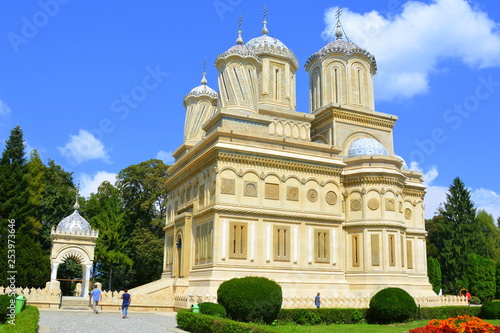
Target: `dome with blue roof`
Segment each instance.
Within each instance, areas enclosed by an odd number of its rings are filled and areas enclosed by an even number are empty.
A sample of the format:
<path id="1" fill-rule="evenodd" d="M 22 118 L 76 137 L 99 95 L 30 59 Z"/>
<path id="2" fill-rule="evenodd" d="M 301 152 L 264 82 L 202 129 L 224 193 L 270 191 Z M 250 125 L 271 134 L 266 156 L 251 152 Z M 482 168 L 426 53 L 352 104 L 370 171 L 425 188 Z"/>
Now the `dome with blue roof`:
<path id="1" fill-rule="evenodd" d="M 386 148 L 382 144 L 376 140 L 372 138 L 361 138 L 354 141 L 350 146 L 348 152 L 348 157 L 360 156 L 365 155 L 388 155 Z"/>

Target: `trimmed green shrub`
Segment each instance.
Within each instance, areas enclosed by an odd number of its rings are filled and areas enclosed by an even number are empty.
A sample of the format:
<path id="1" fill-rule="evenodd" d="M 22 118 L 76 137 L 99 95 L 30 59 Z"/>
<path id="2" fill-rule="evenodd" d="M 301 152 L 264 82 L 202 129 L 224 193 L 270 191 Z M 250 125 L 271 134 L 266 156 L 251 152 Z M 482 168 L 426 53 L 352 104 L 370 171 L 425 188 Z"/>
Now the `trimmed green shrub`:
<path id="1" fill-rule="evenodd" d="M 16 299 L 17 295 L 9 296 L 9 294 L 2 294 L 4 295 L 0 295 L 0 323 L 5 323 L 10 317 L 8 316 L 15 307 L 15 297 Z M 11 303 L 12 300 L 14 303 Z"/>
<path id="2" fill-rule="evenodd" d="M 204 302 L 199 304 L 200 313 L 207 315 L 219 317 L 225 318 L 227 314 L 225 309 L 222 305 L 215 303 L 208 302 Z"/>
<path id="3" fill-rule="evenodd" d="M 427 261 L 428 265 L 428 272 L 429 282 L 431 283 L 433 291 L 437 294 L 439 293 L 440 289 L 442 289 L 442 277 L 441 268 L 439 263 L 438 260 L 432 257 L 428 257 Z"/>
<path id="4" fill-rule="evenodd" d="M 278 320 L 283 323 L 293 323 L 303 325 L 311 325 L 322 324 L 326 325 L 335 324 L 353 324 L 358 323 L 365 319 L 367 309 L 336 308 L 318 308 L 313 309 L 281 309 L 278 316 Z"/>
<path id="5" fill-rule="evenodd" d="M 481 307 L 457 306 L 444 306 L 442 307 L 423 307 L 419 308 L 419 313 L 417 317 L 411 318 L 416 320 L 425 319 L 429 320 L 434 319 L 443 319 L 455 317 L 463 315 L 478 317 L 480 312 Z"/>
<path id="6" fill-rule="evenodd" d="M 471 299 L 471 304 L 478 305 L 482 304 L 481 303 L 481 301 L 480 297 L 476 296 L 472 296 Z"/>
<path id="7" fill-rule="evenodd" d="M 495 297 L 496 299 L 500 299 L 500 261 L 497 261 L 495 270 L 496 270 L 495 274 L 496 288 Z"/>
<path id="8" fill-rule="evenodd" d="M 260 327 L 254 324 L 242 323 L 223 318 L 193 313 L 189 310 L 180 310 L 177 314 L 176 318 L 178 327 L 183 330 L 195 333 L 229 332 L 236 333 L 245 333 L 249 332 L 256 333 L 269 333 L 277 331 L 264 327 Z"/>
<path id="9" fill-rule="evenodd" d="M 385 288 L 374 295 L 371 299 L 367 318 L 368 322 L 373 323 L 385 324 L 390 323 L 397 323 L 404 322 L 415 316 L 417 312 L 417 306 L 412 296 L 409 295 L 405 290 L 398 288 Z"/>
<path id="10" fill-rule="evenodd" d="M 39 310 L 34 306 L 29 306 L 28 304 L 20 314 L 16 316 L 15 325 L 8 324 L 8 323 L 2 326 L 2 333 L 36 333 L 38 328 L 39 316 L 40 318 Z"/>
<path id="11" fill-rule="evenodd" d="M 485 319 L 500 319 L 500 302 L 496 301 L 492 302 L 490 302 L 484 303 L 481 307 L 480 318 Z"/>
<path id="12" fill-rule="evenodd" d="M 280 286 L 275 282 L 263 277 L 246 277 L 242 278 L 236 278 L 223 282 L 219 287 L 217 293 L 217 302 L 225 308 L 228 316 L 234 320 L 245 322 L 251 322 L 262 321 L 268 324 L 272 323 L 277 317 L 282 304 L 282 291 Z"/>

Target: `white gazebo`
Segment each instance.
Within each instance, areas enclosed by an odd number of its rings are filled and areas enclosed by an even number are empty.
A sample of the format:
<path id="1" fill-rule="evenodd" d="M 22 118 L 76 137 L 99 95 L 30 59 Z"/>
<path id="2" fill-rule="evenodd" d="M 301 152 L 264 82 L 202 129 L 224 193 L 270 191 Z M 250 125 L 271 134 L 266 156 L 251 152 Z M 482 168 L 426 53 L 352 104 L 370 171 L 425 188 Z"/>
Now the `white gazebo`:
<path id="1" fill-rule="evenodd" d="M 82 287 L 80 297 L 84 297 L 88 294 L 89 286 L 90 273 L 94 258 L 94 251 L 96 239 L 98 238 L 98 230 L 93 230 L 87 220 L 80 215 L 78 211 L 79 207 L 77 201 L 74 206 L 74 212 L 70 215 L 64 218 L 57 226 L 52 228 L 51 233 L 52 246 L 51 255 L 51 279 L 49 283 L 49 289 L 59 289 L 59 282 L 57 279 L 57 274 L 59 265 L 69 259 L 74 259 L 82 268 L 83 273 L 82 280 Z"/>

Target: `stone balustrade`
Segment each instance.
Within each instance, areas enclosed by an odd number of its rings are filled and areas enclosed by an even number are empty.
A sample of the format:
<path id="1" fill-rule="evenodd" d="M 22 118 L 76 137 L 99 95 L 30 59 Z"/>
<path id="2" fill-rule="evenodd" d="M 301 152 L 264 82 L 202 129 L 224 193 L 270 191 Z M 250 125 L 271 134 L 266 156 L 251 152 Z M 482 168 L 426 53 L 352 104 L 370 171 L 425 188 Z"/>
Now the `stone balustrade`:
<path id="1" fill-rule="evenodd" d="M 132 294 L 132 302 L 128 310 L 138 312 L 159 312 L 174 311 L 185 308 L 189 308 L 194 304 L 205 302 L 217 303 L 217 297 L 213 295 L 207 295 L 201 296 L 197 295 L 171 294 L 168 289 L 162 292 L 151 294 Z M 16 294 L 25 296 L 27 300 L 28 304 L 36 306 L 39 308 L 59 308 L 60 300 L 60 290 L 51 290 L 48 288 L 15 288 Z M 322 308 L 369 308 L 370 298 L 366 297 L 362 298 L 356 297 L 321 297 Z M 467 306 L 468 302 L 465 296 L 445 295 L 447 296 L 425 297 L 414 297 L 418 306 L 425 307 L 448 306 Z M 120 298 L 124 291 L 104 291 L 102 294 L 102 301 L 98 304 L 101 310 L 119 311 L 122 301 Z M 284 297 L 282 307 L 286 309 L 299 308 L 314 308 L 314 297 Z M 10 291 L 9 287 L 0 287 L 0 294 L 8 294 Z"/>

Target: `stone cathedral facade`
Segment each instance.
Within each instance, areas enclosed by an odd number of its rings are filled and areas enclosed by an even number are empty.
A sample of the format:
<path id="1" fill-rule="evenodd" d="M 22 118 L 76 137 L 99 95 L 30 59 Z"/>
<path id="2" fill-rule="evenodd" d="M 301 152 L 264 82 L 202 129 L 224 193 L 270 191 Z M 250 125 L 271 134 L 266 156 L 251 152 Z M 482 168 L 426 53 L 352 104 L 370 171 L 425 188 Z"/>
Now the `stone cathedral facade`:
<path id="1" fill-rule="evenodd" d="M 377 70 L 375 58 L 370 53 L 345 39 L 339 21 L 335 39 L 305 61 L 305 69 L 309 74 L 309 113 L 296 111 L 296 72 L 300 66 L 293 52 L 279 40 L 269 36 L 265 19 L 262 35 L 245 43 L 239 29 L 237 43 L 214 60 L 218 73 L 218 93 L 209 87 L 204 73 L 201 84 L 185 96 L 186 119 L 184 126 L 184 141 L 174 153 L 176 161 L 169 169 L 171 176 L 166 185 L 169 195 L 165 234 L 163 279 L 170 279 L 175 294 L 214 295 L 222 282 L 234 277 L 263 276 L 273 279 L 282 286 L 284 297 L 310 296 L 320 292 L 323 297 L 371 297 L 380 289 L 391 286 L 401 287 L 414 296 L 436 297 L 427 278 L 423 198 L 425 190 L 421 173 L 408 170 L 403 160 L 394 154 L 392 130 L 398 117 L 376 111 L 374 105 L 373 77 Z"/>

